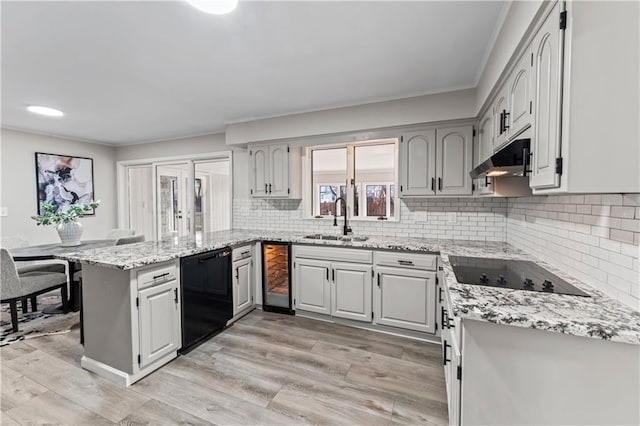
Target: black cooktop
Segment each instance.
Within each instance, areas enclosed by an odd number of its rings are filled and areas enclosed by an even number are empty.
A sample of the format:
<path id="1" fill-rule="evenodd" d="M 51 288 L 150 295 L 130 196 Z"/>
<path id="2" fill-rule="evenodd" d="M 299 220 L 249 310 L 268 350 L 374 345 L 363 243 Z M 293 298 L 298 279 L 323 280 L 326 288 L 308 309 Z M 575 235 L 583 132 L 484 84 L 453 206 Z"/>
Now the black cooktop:
<path id="1" fill-rule="evenodd" d="M 532 291 L 590 297 L 588 294 L 579 289 L 534 263 L 529 261 L 502 259 L 448 256 L 457 279 L 459 283 Z"/>

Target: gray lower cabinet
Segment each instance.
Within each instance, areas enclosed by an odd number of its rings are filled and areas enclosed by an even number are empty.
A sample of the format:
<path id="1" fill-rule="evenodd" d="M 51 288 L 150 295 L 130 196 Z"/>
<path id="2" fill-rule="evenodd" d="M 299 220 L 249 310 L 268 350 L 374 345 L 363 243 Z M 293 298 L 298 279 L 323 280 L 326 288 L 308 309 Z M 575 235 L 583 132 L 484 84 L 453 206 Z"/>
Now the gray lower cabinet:
<path id="1" fill-rule="evenodd" d="M 331 316 L 360 321 L 370 322 L 372 318 L 372 266 L 368 265 L 344 263 L 333 263 L 331 266 L 332 270 L 331 299 Z"/>
<path id="2" fill-rule="evenodd" d="M 138 312 L 139 318 L 140 352 L 140 367 L 143 368 L 171 353 L 177 351 L 181 346 L 180 307 L 178 283 L 176 280 L 144 289 L 138 292 L 139 308 Z"/>
<path id="3" fill-rule="evenodd" d="M 377 281 L 374 293 L 375 302 L 374 324 L 382 325 L 429 333 L 435 333 L 436 308 L 436 273 L 431 271 L 386 267 L 376 267 Z"/>
<path id="4" fill-rule="evenodd" d="M 311 312 L 330 315 L 331 311 L 329 276 L 331 266 L 330 262 L 321 260 L 296 258 L 294 267 L 295 271 L 295 308 Z"/>

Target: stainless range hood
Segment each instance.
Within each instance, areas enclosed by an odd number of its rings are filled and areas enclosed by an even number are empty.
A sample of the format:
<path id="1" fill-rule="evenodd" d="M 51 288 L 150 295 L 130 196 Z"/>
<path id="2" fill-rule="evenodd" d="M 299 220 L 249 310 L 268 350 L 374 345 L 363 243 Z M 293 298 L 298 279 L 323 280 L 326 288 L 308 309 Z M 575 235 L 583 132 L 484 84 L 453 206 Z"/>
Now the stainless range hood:
<path id="1" fill-rule="evenodd" d="M 472 179 L 483 177 L 520 176 L 525 176 L 525 160 L 528 167 L 528 161 L 530 145 L 530 138 L 514 140 L 471 171 L 470 175 Z"/>

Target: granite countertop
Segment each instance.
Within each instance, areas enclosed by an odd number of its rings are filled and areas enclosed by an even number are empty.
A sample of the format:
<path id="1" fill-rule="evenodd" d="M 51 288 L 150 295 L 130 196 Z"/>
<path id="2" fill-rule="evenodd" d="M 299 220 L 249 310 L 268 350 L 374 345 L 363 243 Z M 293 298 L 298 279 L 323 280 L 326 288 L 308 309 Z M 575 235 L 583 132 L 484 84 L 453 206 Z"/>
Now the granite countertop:
<path id="1" fill-rule="evenodd" d="M 315 240 L 304 238 L 304 234 L 258 230 L 232 230 L 206 234 L 200 241 L 189 238 L 154 241 L 84 251 L 59 255 L 60 259 L 118 269 L 126 270 L 226 247 L 239 245 L 261 240 L 372 249 L 414 251 L 441 255 L 445 280 L 451 298 L 453 314 L 459 318 L 534 329 L 625 343 L 640 344 L 640 313 L 614 300 L 546 263 L 505 243 L 497 242 L 440 240 L 385 237 L 372 237 L 365 241 Z M 585 297 L 535 292 L 462 284 L 457 281 L 449 261 L 449 255 L 528 260 L 533 261 L 573 285 L 588 293 L 592 297 Z"/>

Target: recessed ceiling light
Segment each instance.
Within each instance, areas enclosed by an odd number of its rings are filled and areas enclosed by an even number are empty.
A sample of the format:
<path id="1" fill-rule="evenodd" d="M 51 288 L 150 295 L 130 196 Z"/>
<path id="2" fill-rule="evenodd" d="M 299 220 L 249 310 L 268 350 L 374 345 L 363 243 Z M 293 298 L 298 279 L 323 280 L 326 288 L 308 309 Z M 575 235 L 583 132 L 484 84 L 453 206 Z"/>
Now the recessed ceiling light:
<path id="1" fill-rule="evenodd" d="M 197 9 L 203 12 L 211 14 L 215 14 L 219 15 L 226 14 L 234 10 L 237 6 L 239 0 L 187 0 L 187 2 Z"/>
<path id="2" fill-rule="evenodd" d="M 31 105 L 33 106 L 28 106 L 27 109 L 31 112 L 38 114 L 55 117 L 59 117 L 64 115 L 65 114 L 61 111 L 53 108 L 43 106 L 39 106 Z"/>

